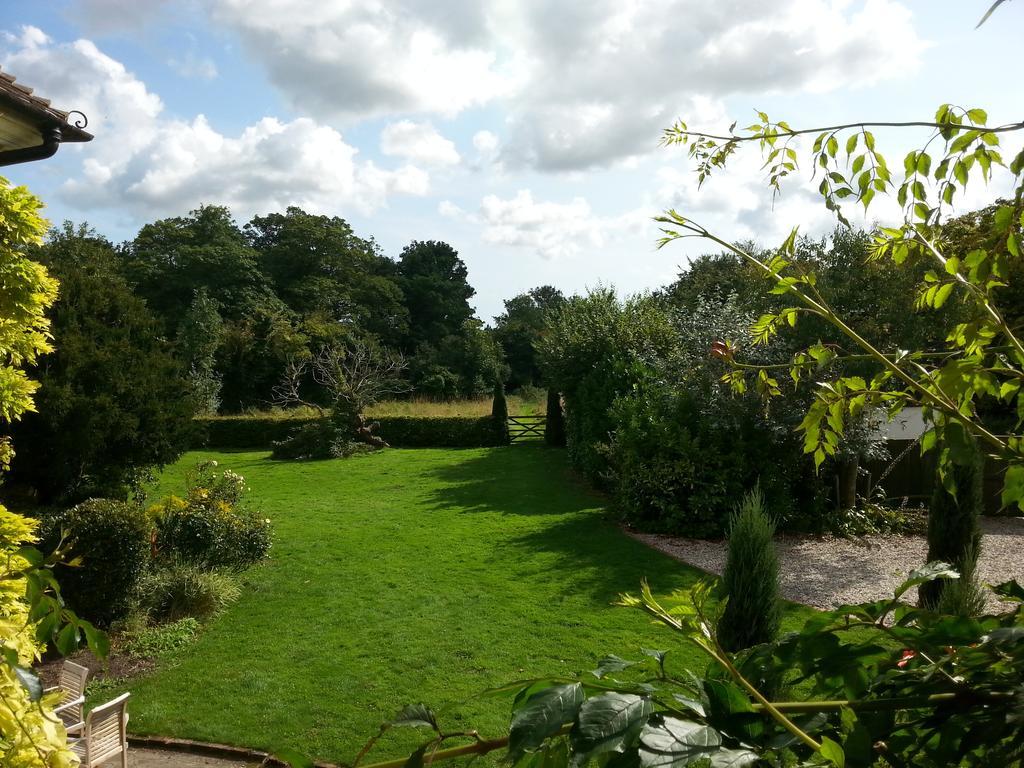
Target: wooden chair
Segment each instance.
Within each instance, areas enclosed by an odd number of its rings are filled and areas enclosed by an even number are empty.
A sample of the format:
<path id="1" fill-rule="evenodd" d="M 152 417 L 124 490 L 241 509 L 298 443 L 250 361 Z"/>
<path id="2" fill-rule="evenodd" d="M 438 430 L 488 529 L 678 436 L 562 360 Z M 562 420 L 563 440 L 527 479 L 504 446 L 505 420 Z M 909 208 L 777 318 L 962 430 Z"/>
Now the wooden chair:
<path id="1" fill-rule="evenodd" d="M 47 689 L 47 693 L 57 690 L 61 691 L 61 703 L 53 710 L 61 719 L 68 733 L 73 734 L 79 733 L 83 725 L 83 716 L 84 698 L 87 681 L 90 673 L 89 669 L 70 661 L 64 660 L 59 681 L 57 686 Z"/>
<path id="2" fill-rule="evenodd" d="M 131 694 L 127 693 L 91 710 L 86 716 L 81 738 L 69 742 L 72 750 L 78 755 L 81 761 L 81 768 L 94 768 L 110 758 L 120 754 L 121 758 L 121 768 L 127 768 L 128 762 L 127 721 L 128 721 L 127 702 Z"/>

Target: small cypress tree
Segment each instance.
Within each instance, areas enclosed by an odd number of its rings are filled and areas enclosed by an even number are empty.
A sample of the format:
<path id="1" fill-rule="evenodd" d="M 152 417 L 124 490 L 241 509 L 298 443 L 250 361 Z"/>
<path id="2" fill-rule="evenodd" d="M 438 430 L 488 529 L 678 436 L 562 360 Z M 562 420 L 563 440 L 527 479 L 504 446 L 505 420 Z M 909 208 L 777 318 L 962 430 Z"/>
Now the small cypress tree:
<path id="1" fill-rule="evenodd" d="M 508 419 L 508 408 L 503 383 L 499 380 L 495 382 L 491 416 L 494 423 L 494 427 L 499 436 L 499 442 L 506 445 L 509 441 Z"/>
<path id="2" fill-rule="evenodd" d="M 764 508 L 764 496 L 758 486 L 745 495 L 731 516 L 727 560 L 720 588 L 728 600 L 717 627 L 719 641 L 725 649 L 734 652 L 773 640 L 777 636 L 781 615 L 778 579 L 778 559 L 773 539 L 776 527 L 774 521 Z"/>
<path id="3" fill-rule="evenodd" d="M 976 449 L 967 462 L 953 465 L 952 474 L 956 489 L 955 495 L 950 493 L 938 478 L 935 484 L 928 516 L 928 562 L 941 561 L 951 564 L 961 575 L 959 582 L 952 590 L 960 596 L 956 600 L 952 594 L 947 601 L 947 607 L 953 609 L 957 603 L 961 607 L 953 612 L 959 613 L 977 604 L 981 591 L 976 582 L 976 564 L 981 551 L 981 536 L 979 518 L 983 510 L 983 457 Z M 941 610 L 944 594 L 955 583 L 942 578 L 921 585 L 919 589 L 919 604 L 926 609 Z"/>
<path id="4" fill-rule="evenodd" d="M 565 447 L 566 443 L 565 426 L 560 393 L 552 389 L 548 389 L 547 396 L 545 434 L 545 441 L 547 445 L 555 447 Z"/>

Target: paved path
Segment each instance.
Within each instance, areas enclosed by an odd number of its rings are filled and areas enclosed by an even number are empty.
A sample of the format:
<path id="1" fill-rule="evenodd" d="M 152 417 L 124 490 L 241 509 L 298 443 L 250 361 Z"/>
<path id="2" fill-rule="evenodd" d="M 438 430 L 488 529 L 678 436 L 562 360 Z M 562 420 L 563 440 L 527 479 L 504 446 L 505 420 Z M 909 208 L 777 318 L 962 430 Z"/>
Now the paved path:
<path id="1" fill-rule="evenodd" d="M 202 756 L 177 751 L 134 748 L 129 749 L 128 768 L 242 768 L 259 765 L 259 763 L 247 763 L 239 761 Z M 120 768 L 120 759 L 115 757 L 105 763 L 103 768 Z"/>

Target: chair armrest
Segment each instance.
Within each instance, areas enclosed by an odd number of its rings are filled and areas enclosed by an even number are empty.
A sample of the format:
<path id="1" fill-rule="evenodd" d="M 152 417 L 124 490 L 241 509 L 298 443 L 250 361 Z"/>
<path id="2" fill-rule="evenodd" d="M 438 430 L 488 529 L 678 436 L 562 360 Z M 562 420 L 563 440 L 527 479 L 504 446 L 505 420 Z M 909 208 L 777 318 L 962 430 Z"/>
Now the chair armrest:
<path id="1" fill-rule="evenodd" d="M 46 694 L 54 692 L 60 690 L 60 686 L 50 686 L 52 687 L 44 688 L 42 693 Z"/>
<path id="2" fill-rule="evenodd" d="M 85 699 L 84 695 L 72 700 L 64 703 L 54 708 L 53 711 L 55 714 L 59 714 L 68 709 L 76 706 L 80 706 L 85 703 Z"/>

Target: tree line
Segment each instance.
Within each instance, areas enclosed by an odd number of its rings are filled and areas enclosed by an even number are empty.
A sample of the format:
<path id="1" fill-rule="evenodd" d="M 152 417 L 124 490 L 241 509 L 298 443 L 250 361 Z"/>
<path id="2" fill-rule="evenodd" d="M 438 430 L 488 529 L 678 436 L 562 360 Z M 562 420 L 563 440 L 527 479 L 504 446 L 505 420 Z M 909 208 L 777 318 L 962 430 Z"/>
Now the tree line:
<path id="1" fill-rule="evenodd" d="M 489 395 L 499 379 L 515 388 L 541 384 L 532 340 L 542 332 L 544 311 L 563 299 L 558 290 L 546 286 L 506 301 L 506 310 L 490 329 L 474 315 L 466 266 L 453 246 L 440 241 L 413 241 L 393 260 L 372 238 L 362 237 L 341 217 L 310 214 L 296 207 L 252 219 L 240 227 L 227 207 L 206 204 L 184 216 L 163 219 L 144 225 L 133 239 L 118 245 L 85 224 L 54 227 L 43 243 L 26 248 L 26 255 L 45 266 L 62 286 L 51 316 L 55 351 L 38 359 L 32 374 L 42 383 L 35 409 L 12 427 L 18 447 L 8 491 L 26 490 L 45 502 L 115 495 L 137 483 L 147 467 L 171 462 L 187 447 L 193 415 L 236 412 L 275 406 L 276 392 L 289 367 L 314 359 L 322 350 L 355 345 L 401 357 L 408 391 L 423 397 L 451 399 Z M 331 398 L 311 381 L 305 383 L 311 398 Z"/>

